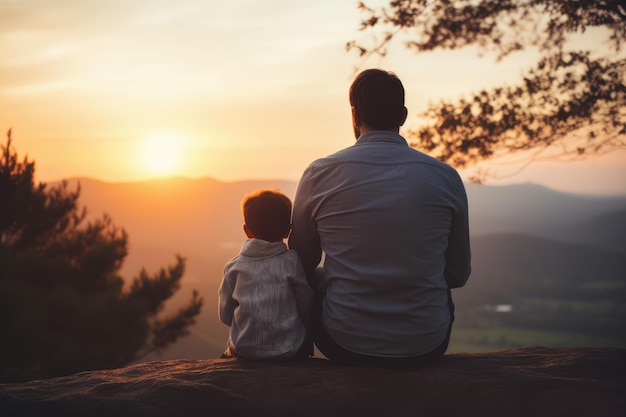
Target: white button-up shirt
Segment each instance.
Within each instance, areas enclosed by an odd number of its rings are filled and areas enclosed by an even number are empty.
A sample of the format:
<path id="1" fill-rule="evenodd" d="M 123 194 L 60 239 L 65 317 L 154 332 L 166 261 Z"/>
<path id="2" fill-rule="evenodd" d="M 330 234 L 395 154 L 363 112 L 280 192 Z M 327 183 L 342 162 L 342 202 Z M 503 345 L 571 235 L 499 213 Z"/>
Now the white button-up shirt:
<path id="1" fill-rule="evenodd" d="M 447 293 L 448 289 L 463 286 L 470 275 L 470 254 L 467 198 L 461 178 L 452 167 L 409 147 L 405 139 L 396 133 L 384 131 L 364 133 L 354 145 L 327 157 L 314 161 L 304 172 L 298 186 L 294 202 L 293 228 L 289 241 L 290 247 L 298 252 L 309 275 L 325 253 L 324 270 L 328 285 L 322 308 L 322 322 L 333 339 L 348 350 L 368 355 L 397 357 L 418 355 L 433 350 L 444 340 L 451 321 Z"/>

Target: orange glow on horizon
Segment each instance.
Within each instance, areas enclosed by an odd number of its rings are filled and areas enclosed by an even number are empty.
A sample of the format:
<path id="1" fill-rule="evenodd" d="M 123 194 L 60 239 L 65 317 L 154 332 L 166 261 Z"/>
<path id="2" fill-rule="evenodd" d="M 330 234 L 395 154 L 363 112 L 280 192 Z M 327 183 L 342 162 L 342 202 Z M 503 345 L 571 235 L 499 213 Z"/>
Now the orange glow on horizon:
<path id="1" fill-rule="evenodd" d="M 0 3 L 0 11 L 15 18 L 5 20 L 0 28 L 0 100 L 0 133 L 13 128 L 13 144 L 20 155 L 36 160 L 36 179 L 47 182 L 70 178 L 92 178 L 110 182 L 140 181 L 168 177 L 210 177 L 225 181 L 253 179 L 284 179 L 297 181 L 310 162 L 354 143 L 347 93 L 357 66 L 386 68 L 398 74 L 406 87 L 409 116 L 405 127 L 414 128 L 420 114 L 431 101 L 452 100 L 483 89 L 520 83 L 522 72 L 538 58 L 535 50 L 517 52 L 497 63 L 493 53 L 478 57 L 474 48 L 415 54 L 397 42 L 387 57 L 366 62 L 345 51 L 345 41 L 362 39 L 357 27 L 363 16 L 356 3 L 325 0 L 314 2 L 286 2 L 278 9 L 248 0 L 241 3 L 189 1 L 179 2 L 101 2 L 85 8 L 79 0 L 70 0 L 54 7 L 42 0 Z M 626 193 L 626 152 L 620 151 L 609 157 L 565 164 L 538 163 L 498 183 L 532 181 L 561 190 L 602 193 Z M 600 33 L 585 37 L 591 50 L 601 50 L 605 37 Z M 388 4 L 388 0 L 369 0 L 368 7 Z M 510 168 L 491 165 L 505 174 Z"/>

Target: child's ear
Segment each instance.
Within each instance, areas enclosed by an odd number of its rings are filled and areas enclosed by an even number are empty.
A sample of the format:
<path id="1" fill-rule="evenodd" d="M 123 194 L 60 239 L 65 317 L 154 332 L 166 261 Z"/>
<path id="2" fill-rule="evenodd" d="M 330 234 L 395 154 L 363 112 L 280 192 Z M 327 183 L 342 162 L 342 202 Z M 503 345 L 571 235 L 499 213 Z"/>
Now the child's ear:
<path id="1" fill-rule="evenodd" d="M 243 229 L 245 233 L 248 238 L 254 238 L 254 236 L 245 223 L 243 226 Z"/>

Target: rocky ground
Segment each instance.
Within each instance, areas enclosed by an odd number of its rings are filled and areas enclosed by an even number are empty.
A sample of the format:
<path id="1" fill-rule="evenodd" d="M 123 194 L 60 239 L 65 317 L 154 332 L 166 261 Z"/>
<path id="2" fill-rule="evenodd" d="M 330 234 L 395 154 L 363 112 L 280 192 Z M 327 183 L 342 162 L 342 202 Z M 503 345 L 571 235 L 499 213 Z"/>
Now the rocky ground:
<path id="1" fill-rule="evenodd" d="M 0 416 L 213 416 L 465 416 L 497 417 L 534 416 L 626 416 L 626 350 L 597 348 L 552 348 L 530 347 L 477 354 L 449 354 L 436 364 L 422 369 L 412 370 L 336 366 L 323 359 L 311 359 L 299 362 L 275 364 L 228 359 L 176 360 L 143 363 L 119 369 L 83 372 L 70 376 L 17 384 L 0 384 Z"/>

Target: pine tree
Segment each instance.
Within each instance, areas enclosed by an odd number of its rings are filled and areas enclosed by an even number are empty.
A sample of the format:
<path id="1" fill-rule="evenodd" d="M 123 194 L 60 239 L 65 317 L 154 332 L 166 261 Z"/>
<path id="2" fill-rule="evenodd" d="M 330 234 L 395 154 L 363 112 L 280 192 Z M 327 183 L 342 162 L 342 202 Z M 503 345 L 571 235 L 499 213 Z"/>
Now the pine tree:
<path id="1" fill-rule="evenodd" d="M 11 133 L 9 129 L 6 146 L 1 146 L 0 167 L 0 335 L 0 381 L 9 382 L 51 377 L 87 370 L 121 367 L 151 352 L 159 352 L 186 334 L 200 312 L 203 302 L 195 290 L 188 304 L 175 314 L 161 318 L 164 304 L 180 287 L 185 268 L 185 259 L 178 255 L 174 264 L 152 275 L 144 270 L 133 280 L 128 291 L 124 291 L 124 280 L 119 273 L 127 253 L 128 237 L 124 229 L 116 226 L 109 216 L 86 223 L 86 208 L 79 209 L 80 187 L 71 191 L 65 181 L 51 188 L 46 183 L 34 183 L 35 163 L 26 157 L 20 160 L 11 145 Z"/>

